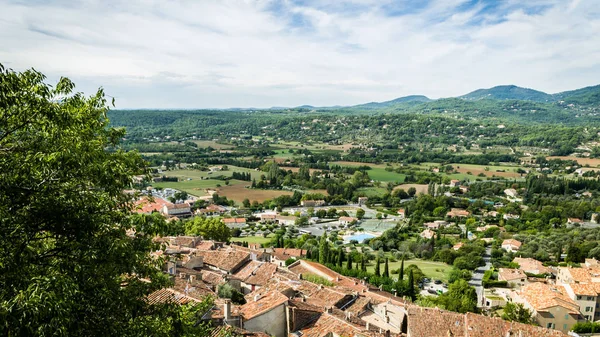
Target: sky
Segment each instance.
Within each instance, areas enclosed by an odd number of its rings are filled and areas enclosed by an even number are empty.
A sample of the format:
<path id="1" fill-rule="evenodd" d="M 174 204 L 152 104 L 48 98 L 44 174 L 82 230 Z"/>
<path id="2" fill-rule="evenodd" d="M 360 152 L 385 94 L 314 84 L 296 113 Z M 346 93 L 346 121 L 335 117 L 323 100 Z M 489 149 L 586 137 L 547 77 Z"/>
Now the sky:
<path id="1" fill-rule="evenodd" d="M 34 68 L 47 75 L 48 83 L 54 83 L 62 76 L 70 78 L 81 92 L 91 94 L 101 86 L 116 102 L 116 107 L 124 109 L 145 108 L 177 109 L 247 107 L 297 106 L 306 104 L 316 106 L 348 105 L 387 100 L 418 93 L 433 98 L 457 96 L 481 88 L 512 84 L 552 93 L 600 84 L 600 0 L 348 0 L 236 0 L 47 0 L 0 0 L 0 63 L 17 71 Z"/>

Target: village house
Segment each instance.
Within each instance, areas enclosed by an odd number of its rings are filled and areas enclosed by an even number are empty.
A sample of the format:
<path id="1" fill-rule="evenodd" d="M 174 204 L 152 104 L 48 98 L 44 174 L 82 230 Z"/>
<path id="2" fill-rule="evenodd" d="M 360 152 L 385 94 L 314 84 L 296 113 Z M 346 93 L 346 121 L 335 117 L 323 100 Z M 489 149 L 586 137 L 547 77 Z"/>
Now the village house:
<path id="1" fill-rule="evenodd" d="M 420 233 L 420 237 L 424 239 L 429 239 L 433 238 L 436 234 L 435 232 L 430 229 L 426 229 Z"/>
<path id="2" fill-rule="evenodd" d="M 327 203 L 323 200 L 301 200 L 301 206 L 306 207 L 319 207 L 327 205 L 325 204 Z"/>
<path id="3" fill-rule="evenodd" d="M 516 190 L 512 188 L 508 189 L 506 189 L 504 190 L 504 194 L 511 198 L 517 198 L 518 194 Z"/>
<path id="4" fill-rule="evenodd" d="M 452 248 L 453 250 L 457 251 L 465 245 L 463 242 L 459 242 L 455 244 Z"/>
<path id="5" fill-rule="evenodd" d="M 506 281 L 508 285 L 514 288 L 519 288 L 523 286 L 528 283 L 527 276 L 522 270 L 518 269 L 503 268 L 499 268 L 498 275 L 498 281 Z"/>
<path id="6" fill-rule="evenodd" d="M 452 187 L 456 187 L 460 186 L 460 180 L 459 180 L 454 179 L 450 181 L 450 186 Z"/>
<path id="7" fill-rule="evenodd" d="M 273 276 L 277 269 L 276 265 L 268 262 L 250 261 L 232 276 L 240 280 L 240 289 L 243 294 L 248 294 L 265 285 Z"/>
<path id="8" fill-rule="evenodd" d="M 556 330 L 545 329 L 541 327 L 525 324 L 505 321 L 497 317 L 491 317 L 470 313 L 463 314 L 434 308 L 429 308 L 414 306 L 409 306 L 407 312 L 407 337 L 522 337 L 566 337 L 566 334 Z"/>
<path id="9" fill-rule="evenodd" d="M 162 214 L 168 217 L 176 217 L 174 216 L 181 218 L 191 217 L 192 215 L 191 208 L 189 204 L 187 203 L 183 203 L 179 204 L 167 204 L 163 206 L 162 210 Z"/>
<path id="10" fill-rule="evenodd" d="M 285 267 L 285 261 L 291 258 L 294 259 L 299 259 L 306 256 L 306 250 L 299 249 L 295 248 L 273 248 L 271 254 L 271 262 L 281 267 Z"/>
<path id="11" fill-rule="evenodd" d="M 467 217 L 471 214 L 469 211 L 461 209 L 456 208 L 452 208 L 451 211 L 447 212 L 446 216 L 449 217 L 453 218 L 456 217 Z"/>
<path id="12" fill-rule="evenodd" d="M 162 212 L 164 206 L 172 204 L 171 203 L 159 197 L 155 197 L 151 202 L 148 197 L 144 197 L 139 200 L 135 202 L 134 209 L 136 213 L 143 214 L 150 214 L 153 212 Z"/>
<path id="13" fill-rule="evenodd" d="M 553 329 L 566 333 L 578 322 L 584 320 L 579 310 L 579 305 L 569 297 L 565 288 L 560 285 L 550 285 L 539 282 L 535 282 L 525 285 L 515 296 L 514 301 L 518 303 L 523 303 L 526 308 L 532 310 L 534 321 L 542 327 Z"/>
<path id="14" fill-rule="evenodd" d="M 502 249 L 508 252 L 517 252 L 520 248 L 522 244 L 522 243 L 517 240 L 513 239 L 507 239 L 503 241 L 501 247 Z"/>
<path id="15" fill-rule="evenodd" d="M 221 215 L 227 212 L 227 210 L 222 206 L 214 204 L 210 204 L 204 208 L 200 208 L 196 210 L 196 214 L 199 215 Z"/>
<path id="16" fill-rule="evenodd" d="M 443 220 L 436 220 L 436 221 L 424 223 L 423 226 L 430 229 L 435 230 L 437 230 L 442 227 L 445 227 L 450 224 L 449 223 Z"/>
<path id="17" fill-rule="evenodd" d="M 600 284 L 588 283 L 574 283 L 570 284 L 563 284 L 568 296 L 575 302 L 579 305 L 579 310 L 582 314 L 585 320 L 591 321 L 595 321 L 597 316 L 596 311 L 598 295 L 598 288 Z"/>
<path id="18" fill-rule="evenodd" d="M 568 218 L 567 220 L 567 224 L 571 225 L 578 224 L 576 225 L 580 225 L 584 222 L 581 219 L 577 218 Z"/>
<path id="19" fill-rule="evenodd" d="M 345 226 L 347 226 L 353 223 L 359 222 L 358 221 L 358 219 L 354 217 L 351 217 L 343 216 L 339 218 L 339 221 L 340 225 Z"/>
<path id="20" fill-rule="evenodd" d="M 508 213 L 504 213 L 506 214 L 503 214 L 503 219 L 506 220 L 516 220 L 520 218 L 520 215 Z"/>
<path id="21" fill-rule="evenodd" d="M 600 268 L 594 267 L 589 268 L 589 267 L 574 268 L 572 267 L 558 267 L 557 278 L 557 283 L 567 284 L 576 283 L 600 283 Z"/>
<path id="22" fill-rule="evenodd" d="M 277 224 L 285 226 L 293 226 L 298 218 L 295 216 L 291 216 L 277 215 L 275 221 Z"/>
<path id="23" fill-rule="evenodd" d="M 357 201 L 359 206 L 366 205 L 368 201 L 368 197 L 358 197 Z"/>
<path id="24" fill-rule="evenodd" d="M 230 228 L 241 228 L 245 226 L 246 226 L 246 219 L 244 218 L 223 218 L 222 222 Z"/>
<path id="25" fill-rule="evenodd" d="M 402 209 L 398 209 L 397 214 L 398 214 L 398 218 L 401 219 L 405 219 L 406 217 L 405 209 L 401 208 Z"/>
<path id="26" fill-rule="evenodd" d="M 197 251 L 195 255 L 202 257 L 204 265 L 213 270 L 218 271 L 224 274 L 232 274 L 236 272 L 250 260 L 250 253 L 238 250 L 228 250 L 206 251 Z"/>
<path id="27" fill-rule="evenodd" d="M 243 320 L 242 327 L 247 330 L 257 332 L 255 331 L 265 332 L 271 336 L 280 337 L 286 337 L 288 333 L 286 315 L 286 308 L 289 298 L 278 291 L 271 291 L 262 295 L 256 295 L 249 301 L 240 307 L 240 313 Z"/>
<path id="28" fill-rule="evenodd" d="M 532 258 L 527 258 L 515 257 L 512 262 L 519 264 L 519 269 L 526 273 L 538 275 L 547 274 L 551 274 L 552 270 L 550 268 L 543 266 L 542 262 L 539 261 Z"/>
<path id="29" fill-rule="evenodd" d="M 259 215 L 261 224 L 262 223 L 274 223 L 277 217 L 277 213 L 273 213 L 262 213 Z"/>

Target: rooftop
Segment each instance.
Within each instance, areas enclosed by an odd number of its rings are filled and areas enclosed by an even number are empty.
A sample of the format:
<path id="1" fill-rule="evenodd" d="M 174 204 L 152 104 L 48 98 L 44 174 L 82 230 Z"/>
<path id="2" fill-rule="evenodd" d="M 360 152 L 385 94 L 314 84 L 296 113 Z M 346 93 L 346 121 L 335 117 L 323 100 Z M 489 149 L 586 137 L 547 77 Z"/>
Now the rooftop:
<path id="1" fill-rule="evenodd" d="M 267 312 L 280 305 L 288 301 L 288 297 L 277 291 L 271 291 L 261 296 L 255 302 L 253 299 L 243 305 L 240 309 L 240 313 L 246 321 L 255 317 Z"/>
<path id="2" fill-rule="evenodd" d="M 540 282 L 536 282 L 524 286 L 521 290 L 519 294 L 525 300 L 537 311 L 545 311 L 550 308 L 557 306 L 560 306 L 568 309 L 571 314 L 579 314 L 579 305 L 572 300 L 567 294 L 566 290 L 563 286 L 557 285 L 548 285 Z"/>

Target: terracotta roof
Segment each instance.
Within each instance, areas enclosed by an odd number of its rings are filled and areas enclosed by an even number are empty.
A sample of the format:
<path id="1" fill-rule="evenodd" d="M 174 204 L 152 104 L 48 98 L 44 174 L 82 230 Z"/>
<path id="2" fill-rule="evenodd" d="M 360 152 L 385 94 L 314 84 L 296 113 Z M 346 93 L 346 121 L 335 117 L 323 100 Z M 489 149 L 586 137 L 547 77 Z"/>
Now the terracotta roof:
<path id="1" fill-rule="evenodd" d="M 357 316 L 365 311 L 368 305 L 371 301 L 370 297 L 360 296 L 349 306 L 344 309 L 348 312 L 352 313 L 353 316 Z"/>
<path id="2" fill-rule="evenodd" d="M 575 295 L 594 296 L 598 296 L 597 287 L 594 283 L 571 283 L 573 284 L 568 284 L 564 286 L 566 287 L 570 287 L 573 291 Z"/>
<path id="3" fill-rule="evenodd" d="M 282 261 L 286 260 L 291 257 L 296 258 L 298 258 L 306 256 L 306 250 L 299 249 L 295 248 L 273 248 L 272 255 L 273 256 L 279 260 L 283 260 Z"/>
<path id="4" fill-rule="evenodd" d="M 452 217 L 465 217 L 470 215 L 471 214 L 469 211 L 461 209 L 455 208 L 454 208 L 450 210 L 452 211 L 447 212 L 447 216 Z"/>
<path id="5" fill-rule="evenodd" d="M 552 272 L 550 268 L 543 266 L 542 262 L 539 261 L 532 258 L 514 258 L 513 261 L 519 265 L 519 269 L 525 272 L 543 274 Z"/>
<path id="6" fill-rule="evenodd" d="M 223 222 L 227 224 L 228 223 L 246 223 L 246 219 L 244 218 L 225 218 L 224 217 Z"/>
<path id="7" fill-rule="evenodd" d="M 198 243 L 197 243 L 195 248 L 198 250 L 212 250 L 214 247 L 214 242 L 212 241 L 202 241 Z"/>
<path id="8" fill-rule="evenodd" d="M 294 307 L 300 310 L 307 311 L 322 312 L 320 313 L 324 312 L 325 308 L 323 307 L 310 304 L 301 300 L 296 299 L 292 299 L 291 301 L 290 299 L 289 305 L 290 307 Z"/>
<path id="9" fill-rule="evenodd" d="M 251 332 L 240 328 L 227 325 L 219 325 L 213 329 L 210 333 L 209 337 L 223 337 L 227 336 L 246 337 L 269 337 L 271 336 L 263 332 Z"/>
<path id="10" fill-rule="evenodd" d="M 339 218 L 339 221 L 351 222 L 359 219 L 352 217 L 350 217 L 343 216 Z"/>
<path id="11" fill-rule="evenodd" d="M 225 281 L 223 274 L 211 271 L 205 269 L 201 271 L 201 276 L 203 281 L 206 283 L 213 285 L 219 285 L 224 283 Z"/>
<path id="12" fill-rule="evenodd" d="M 333 331 L 338 336 L 352 336 L 361 335 L 363 329 L 348 322 L 326 313 L 324 313 L 315 321 L 299 330 L 302 337 L 321 337 L 330 336 Z"/>
<path id="13" fill-rule="evenodd" d="M 168 288 L 164 288 L 156 291 L 148 295 L 147 299 L 148 303 L 152 304 L 167 303 L 175 303 L 180 305 L 192 302 L 198 302 L 194 298 L 185 295 L 172 289 Z"/>
<path id="14" fill-rule="evenodd" d="M 520 248 L 522 244 L 520 241 L 513 239 L 507 239 L 502 242 L 502 246 L 510 245 L 515 247 Z"/>
<path id="15" fill-rule="evenodd" d="M 530 325 L 512 322 L 504 321 L 499 318 L 489 317 L 471 313 L 463 314 L 442 310 L 435 308 L 426 308 L 414 306 L 408 307 L 408 335 L 412 337 L 446 337 L 450 336 L 457 337 L 502 337 L 506 336 L 537 337 L 551 337 L 568 336 L 557 330 L 547 329 Z"/>
<path id="16" fill-rule="evenodd" d="M 590 269 L 586 268 L 578 268 L 564 267 L 560 267 L 561 271 L 564 271 L 570 274 L 572 279 L 573 279 L 573 282 L 578 283 L 587 283 L 591 282 L 592 278 L 591 272 Z"/>
<path id="17" fill-rule="evenodd" d="M 329 307 L 336 306 L 349 295 L 332 289 L 327 287 L 319 287 L 316 292 L 310 294 L 306 301 L 307 303 L 323 307 Z"/>
<path id="18" fill-rule="evenodd" d="M 526 279 L 528 277 L 527 276 L 523 271 L 519 269 L 499 268 L 498 275 L 498 280 L 503 281 L 510 281 L 522 279 Z"/>
<path id="19" fill-rule="evenodd" d="M 251 261 L 248 263 L 236 273 L 233 276 L 248 284 L 258 285 L 261 286 L 265 284 L 271 279 L 277 268 L 277 266 L 267 262 Z"/>
<path id="20" fill-rule="evenodd" d="M 197 278 L 193 281 L 190 281 L 187 279 L 176 277 L 174 280 L 174 284 L 172 288 L 180 293 L 184 294 L 195 299 L 202 300 L 208 296 L 215 296 L 216 294 L 211 290 L 207 284 Z"/>
<path id="21" fill-rule="evenodd" d="M 183 209 L 190 208 L 190 205 L 186 203 L 182 203 L 180 204 L 167 204 L 167 209 Z"/>
<path id="22" fill-rule="evenodd" d="M 142 214 L 147 213 L 151 213 L 154 211 L 159 211 L 166 205 L 173 205 L 166 200 L 157 197 L 153 198 L 153 202 L 150 201 L 148 197 L 143 197 L 143 198 L 135 202 L 134 206 L 134 210 L 138 213 Z"/>
<path id="23" fill-rule="evenodd" d="M 197 251 L 196 254 L 203 257 L 203 263 L 214 266 L 222 270 L 229 272 L 241 265 L 244 261 L 249 260 L 250 254 L 246 252 L 242 251 L 221 250 L 219 251 Z"/>
<path id="24" fill-rule="evenodd" d="M 537 311 L 545 311 L 550 308 L 557 306 L 564 307 L 574 314 L 579 314 L 579 305 L 572 300 L 567 294 L 566 289 L 560 285 L 548 285 L 540 282 L 536 282 L 524 286 L 518 294 L 523 298 Z"/>
<path id="25" fill-rule="evenodd" d="M 288 297 L 277 291 L 272 291 L 267 293 L 262 296 L 256 301 L 252 300 L 243 305 L 240 309 L 240 313 L 246 321 L 255 317 L 267 312 L 280 305 L 288 301 Z"/>

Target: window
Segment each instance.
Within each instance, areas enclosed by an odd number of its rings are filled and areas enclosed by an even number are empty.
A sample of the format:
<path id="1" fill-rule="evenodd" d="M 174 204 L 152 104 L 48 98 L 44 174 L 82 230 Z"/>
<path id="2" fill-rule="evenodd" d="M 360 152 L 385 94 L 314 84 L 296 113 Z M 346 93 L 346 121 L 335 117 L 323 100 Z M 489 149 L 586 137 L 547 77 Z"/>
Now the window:
<path id="1" fill-rule="evenodd" d="M 565 314 L 565 320 L 568 320 L 569 318 L 569 314 Z"/>
<path id="2" fill-rule="evenodd" d="M 586 307 L 585 310 L 585 312 L 590 312 L 594 309 L 591 307 Z"/>
<path id="3" fill-rule="evenodd" d="M 555 324 L 553 323 L 547 323 L 547 328 L 552 329 L 554 328 Z"/>
<path id="4" fill-rule="evenodd" d="M 578 294 L 577 299 L 577 300 L 581 300 L 582 296 L 579 296 Z"/>
<path id="5" fill-rule="evenodd" d="M 589 297 L 588 295 L 587 300 L 590 301 L 594 300 L 594 297 L 590 296 Z"/>
<path id="6" fill-rule="evenodd" d="M 567 325 L 568 324 L 563 324 L 563 330 L 568 330 Z"/>

